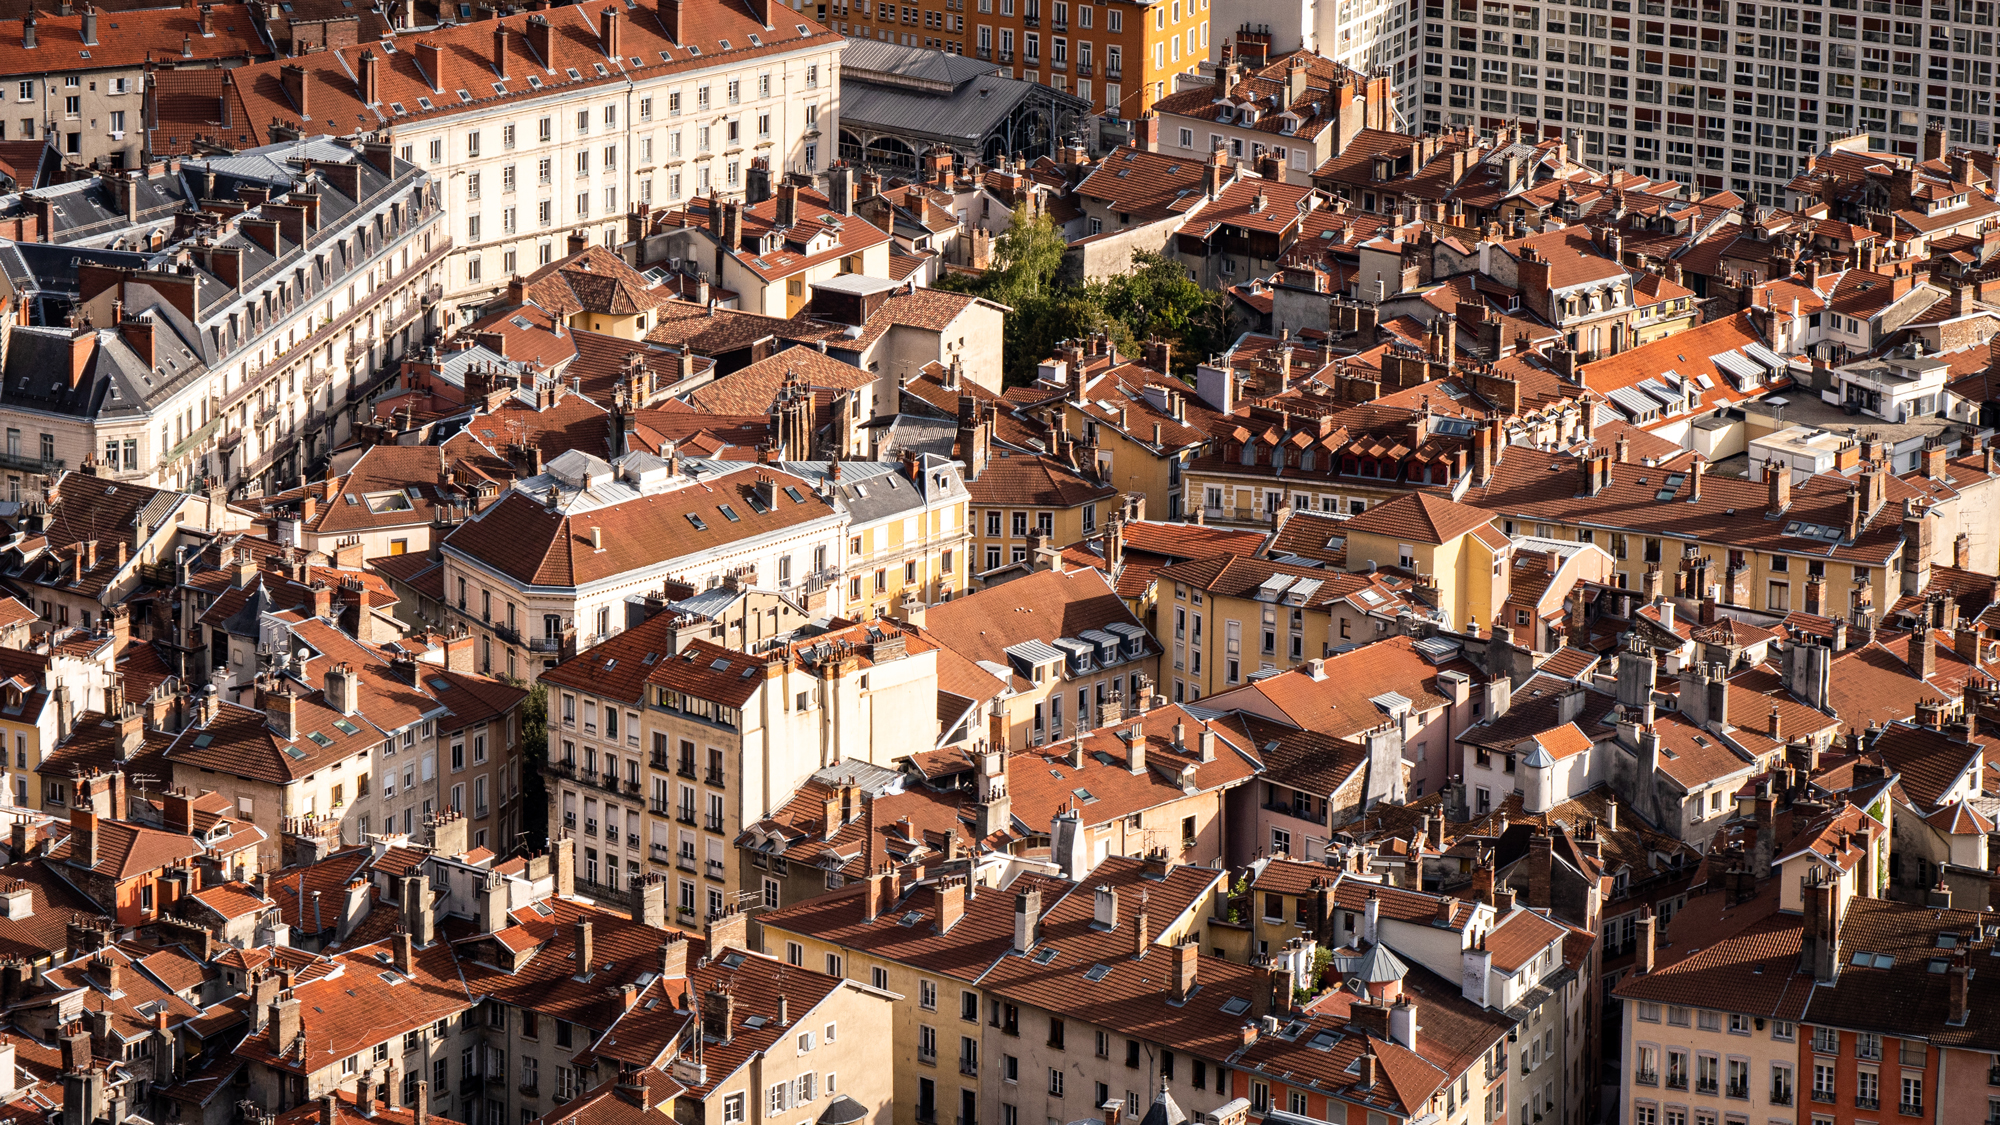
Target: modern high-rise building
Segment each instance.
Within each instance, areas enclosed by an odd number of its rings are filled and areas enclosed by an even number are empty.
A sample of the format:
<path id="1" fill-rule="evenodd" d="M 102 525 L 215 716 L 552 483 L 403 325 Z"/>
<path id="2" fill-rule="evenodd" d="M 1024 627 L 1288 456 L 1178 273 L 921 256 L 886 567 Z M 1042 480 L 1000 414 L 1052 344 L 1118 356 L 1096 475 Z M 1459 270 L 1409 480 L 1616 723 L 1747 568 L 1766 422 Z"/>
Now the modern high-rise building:
<path id="1" fill-rule="evenodd" d="M 1995 4 L 1992 0 L 1934 0 L 1929 5 L 1878 0 L 1810 0 L 1789 4 L 1693 0 L 1529 0 L 1424 0 L 1422 92 L 1414 123 L 1429 130 L 1468 126 L 1484 132 L 1518 120 L 1529 136 L 1562 136 L 1580 143 L 1581 158 L 1592 167 L 1680 181 L 1696 196 L 1726 189 L 1773 206 L 1797 202 L 1787 185 L 1827 141 L 1866 130 L 1871 150 L 1919 158 L 1948 143 L 1987 146 L 1992 142 Z M 1933 125 L 1945 130 L 1927 145 L 1923 132 Z"/>

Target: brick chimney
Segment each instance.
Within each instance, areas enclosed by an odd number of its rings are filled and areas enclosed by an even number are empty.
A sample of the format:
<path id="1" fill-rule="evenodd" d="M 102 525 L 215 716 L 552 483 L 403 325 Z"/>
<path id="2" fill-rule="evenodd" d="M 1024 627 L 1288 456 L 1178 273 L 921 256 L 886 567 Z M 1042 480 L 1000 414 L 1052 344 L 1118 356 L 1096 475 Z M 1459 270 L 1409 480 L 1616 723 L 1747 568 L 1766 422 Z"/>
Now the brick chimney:
<path id="1" fill-rule="evenodd" d="M 600 36 L 602 48 L 607 58 L 616 61 L 622 58 L 620 38 L 621 25 L 618 11 L 612 7 L 607 7 L 600 13 Z"/>

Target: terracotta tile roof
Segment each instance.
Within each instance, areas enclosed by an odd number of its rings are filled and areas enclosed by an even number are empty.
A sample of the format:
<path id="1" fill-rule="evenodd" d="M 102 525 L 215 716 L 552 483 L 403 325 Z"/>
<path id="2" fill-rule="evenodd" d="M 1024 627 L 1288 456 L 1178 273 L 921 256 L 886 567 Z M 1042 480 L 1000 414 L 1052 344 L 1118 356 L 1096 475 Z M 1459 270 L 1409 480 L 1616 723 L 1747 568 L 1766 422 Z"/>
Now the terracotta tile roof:
<path id="1" fill-rule="evenodd" d="M 1207 164 L 1200 158 L 1176 157 L 1125 146 L 1108 153 L 1075 188 L 1076 194 L 1129 217 L 1127 222 L 1141 225 L 1195 209 L 1205 201 L 1204 188 Z"/>
<path id="2" fill-rule="evenodd" d="M 1698 727 L 1676 714 L 1660 716 L 1653 727 L 1661 740 L 1660 770 L 1687 791 L 1692 791 L 1738 772 L 1752 770 L 1755 764 L 1732 750 L 1721 738 Z"/>
<path id="3" fill-rule="evenodd" d="M 832 515 L 831 501 L 817 496 L 807 483 L 766 466 L 740 470 L 660 494 L 602 507 L 575 516 L 552 512 L 527 494 L 510 490 L 502 499 L 452 532 L 443 544 L 525 583 L 572 587 Z M 776 505 L 762 512 L 748 501 L 761 475 L 780 483 Z M 604 550 L 593 550 L 590 532 L 601 527 Z M 782 489 L 786 484 L 796 488 L 804 500 L 794 502 Z M 726 502 L 740 518 L 732 522 L 719 509 Z M 701 517 L 703 526 L 698 528 L 687 516 Z"/>
<path id="4" fill-rule="evenodd" d="M 198 61 L 268 59 L 273 54 L 258 35 L 258 20 L 245 5 L 217 4 L 205 19 L 191 8 L 127 10 L 122 6 L 96 12 L 96 40 L 86 43 L 81 30 L 85 18 L 80 8 L 72 16 L 43 10 L 36 17 L 35 46 L 26 47 L 21 18 L 7 19 L 0 28 L 0 69 L 10 74 L 75 69 L 80 55 L 88 69 L 139 68 L 149 60 L 164 56 L 180 61 L 183 44 Z M 36 187 L 30 167 L 26 187 Z"/>
<path id="5" fill-rule="evenodd" d="M 1078 572 L 1040 571 L 989 590 L 979 591 L 931 608 L 926 615 L 924 632 L 968 660 L 1002 666 L 1008 665 L 1007 648 L 1027 640 L 1049 642 L 1059 637 L 1079 637 L 1085 630 L 1100 629 L 1111 623 L 1141 624 L 1098 570 Z"/>
<path id="6" fill-rule="evenodd" d="M 661 659 L 649 672 L 648 683 L 678 691 L 730 707 L 741 707 L 762 685 L 763 657 L 721 647 L 704 640 L 695 640 L 672 659 Z"/>
<path id="7" fill-rule="evenodd" d="M 1366 768 L 1366 750 L 1358 744 L 1314 731 L 1303 730 L 1240 713 L 1235 719 L 1244 726 L 1256 753 L 1263 763 L 1262 780 L 1300 790 L 1321 797 L 1328 797 Z"/>
<path id="8" fill-rule="evenodd" d="M 1247 558 L 1231 553 L 1173 564 L 1161 570 L 1158 577 L 1179 584 L 1185 584 L 1219 596 L 1252 597 L 1272 578 L 1287 577 L 1310 580 L 1318 584 L 1302 603 L 1305 608 L 1318 608 L 1346 598 L 1373 585 L 1368 576 L 1331 572 L 1318 568 L 1294 565 L 1261 558 Z"/>
<path id="9" fill-rule="evenodd" d="M 260 896 L 249 883 L 231 882 L 203 888 L 190 897 L 199 902 L 224 920 L 229 921 L 267 909 L 274 905 L 271 901 Z"/>
<path id="10" fill-rule="evenodd" d="M 1232 788 L 1247 782 L 1259 769 L 1253 746 L 1223 723 L 1205 723 L 1177 705 L 1168 705 L 1076 739 L 1015 753 L 1007 759 L 1008 786 L 1014 817 L 1037 833 L 1059 812 L 1070 808 L 1086 826 L 1106 824 L 1204 792 Z M 1145 769 L 1135 774 L 1130 767 L 1132 753 L 1126 736 L 1135 725 L 1143 728 Z M 1216 734 L 1214 760 L 1202 762 L 1197 746 L 1204 729 Z M 1177 727 L 1185 733 L 1177 749 L 1174 737 Z M 1073 764 L 1079 748 L 1083 765 Z"/>
<path id="11" fill-rule="evenodd" d="M 337 48 L 222 72 L 199 72 L 207 81 L 187 81 L 177 93 L 207 99 L 205 106 L 219 106 L 218 97 L 230 98 L 231 134 L 250 145 L 275 142 L 274 127 L 305 126 L 280 77 L 281 65 L 304 66 L 314 121 L 359 122 L 371 129 L 417 122 L 418 127 L 472 113 L 490 113 L 498 103 L 524 102 L 609 88 L 622 90 L 633 79 L 713 70 L 718 63 L 781 55 L 807 47 L 830 49 L 839 39 L 809 16 L 793 13 L 768 30 L 741 4 L 689 8 L 682 16 L 679 41 L 667 39 L 658 18 L 627 18 L 620 28 L 622 58 L 604 59 L 595 12 L 561 9 L 504 16 L 480 26 L 446 24 L 424 32 L 423 40 L 438 47 L 436 76 L 424 73 L 414 50 L 387 50 L 384 41 Z M 152 129 L 148 148 L 157 154 L 190 151 L 196 131 L 221 132 L 193 112 Z M 493 44 L 496 24 L 508 33 L 510 61 L 504 95 L 494 91 Z M 554 59 L 535 59 L 525 42 L 527 25 L 533 18 L 547 21 Z M 363 104 L 356 79 L 363 53 L 375 57 L 380 102 Z M 604 77 L 591 72 L 598 62 L 607 65 Z M 454 92 L 463 87 L 471 98 L 463 102 Z M 568 80 L 564 73 L 573 67 L 580 77 Z M 762 45 L 751 45 L 750 35 L 758 35 Z M 530 71 L 540 85 L 526 83 Z"/>
<path id="12" fill-rule="evenodd" d="M 673 614 L 660 612 L 544 671 L 538 677 L 542 681 L 633 704 L 645 702 L 647 678 L 663 657 L 671 660 L 669 636 Z"/>
<path id="13" fill-rule="evenodd" d="M 1798 971 L 1802 922 L 1798 916 L 1777 913 L 1775 881 L 1767 892 L 1747 902 L 1731 905 L 1726 894 L 1716 892 L 1689 900 L 1689 908 L 1677 913 L 1670 928 L 1673 942 L 1663 950 L 1652 973 L 1626 977 L 1615 990 L 1620 998 L 1686 1006 L 1725 1007 L 1736 1012 L 1795 1022 L 1802 1020 L 1814 991 L 1812 975 Z"/>
<path id="14" fill-rule="evenodd" d="M 1364 513 L 1351 517 L 1344 525 L 1347 534 L 1372 534 L 1430 544 L 1443 544 L 1496 519 L 1495 513 L 1420 491 L 1370 508 Z"/>
<path id="15" fill-rule="evenodd" d="M 1564 936 L 1564 926 L 1532 910 L 1518 908 L 1486 934 L 1486 946 L 1492 954 L 1494 969 L 1512 974 Z"/>
<path id="16" fill-rule="evenodd" d="M 354 1053 L 454 1016 L 475 1006 L 449 944 L 441 940 L 414 952 L 409 976 L 394 970 L 389 942 L 381 942 L 334 954 L 329 960 L 331 970 L 325 976 L 296 985 L 291 992 L 299 1003 L 300 1031 L 298 1039 L 274 1051 L 271 1034 L 247 1036 L 233 1051 L 238 1059 L 298 1074 L 314 1074 Z"/>
<path id="17" fill-rule="evenodd" d="M 1212 697 L 1217 706 L 1229 706 L 1227 700 L 1238 692 L 1259 693 L 1298 727 L 1337 737 L 1348 737 L 1383 724 L 1386 714 L 1374 700 L 1391 692 L 1410 700 L 1414 712 L 1421 713 L 1444 706 L 1448 700 L 1437 684 L 1437 674 L 1450 669 L 1466 673 L 1475 683 L 1484 683 L 1484 674 L 1460 657 L 1436 666 L 1413 647 L 1415 637 L 1395 636 L 1325 659 L 1322 679 L 1303 668 L 1278 673 L 1224 695 Z"/>
<path id="18" fill-rule="evenodd" d="M 1943 807 L 1923 818 L 1927 824 L 1940 831 L 1953 835 L 1971 835 L 1984 836 L 1993 832 L 1995 828 L 1994 822 L 1972 807 L 1969 802 L 1962 798 L 1949 806 Z"/>
<path id="19" fill-rule="evenodd" d="M 1011 949 L 1014 932 L 1015 894 L 1038 888 L 1043 894 L 1045 909 L 1073 887 L 1065 881 L 1028 871 L 1005 891 L 994 888 L 968 888 L 961 919 L 947 931 L 937 930 L 939 889 L 934 881 L 895 889 L 878 918 L 866 918 L 867 887 L 862 883 L 759 916 L 766 929 L 813 936 L 859 952 L 967 982 L 976 981 Z"/>
<path id="20" fill-rule="evenodd" d="M 1952 1021 L 1950 964 L 1955 960 L 1981 966 L 1992 949 L 1984 915 L 1972 911 L 1929 908 L 1884 899 L 1857 897 L 1849 899 L 1839 932 L 1836 981 L 1815 987 L 1804 1018 L 1815 1024 L 1925 1039 L 1938 1046 L 1986 1050 L 2000 1038 L 1994 1013 L 2000 1001 L 1992 974 L 1972 972 L 1967 983 L 1969 1018 L 1956 1026 Z M 1871 955 L 1867 968 L 1852 963 L 1862 952 Z M 1954 938 L 1950 948 L 1940 947 L 1943 934 Z M 1891 960 L 1888 968 L 1876 968 L 1883 957 Z"/>
<path id="21" fill-rule="evenodd" d="M 450 1118 L 428 1113 L 426 1122 L 415 1122 L 415 1112 L 412 1106 L 392 1108 L 379 1098 L 365 1110 L 356 1104 L 356 1094 L 345 1090 L 336 1089 L 320 1096 L 334 1099 L 334 1111 L 329 1121 L 320 1100 L 310 1100 L 275 1117 L 275 1125 L 451 1125 Z M 442 1092 L 434 1090 L 430 1092 L 433 1105 L 443 1104 Z M 400 1089 L 394 1096 L 401 1098 Z"/>
<path id="22" fill-rule="evenodd" d="M 1346 534 L 1344 530 L 1345 519 L 1322 513 L 1293 510 L 1286 518 L 1262 553 L 1268 556 L 1288 555 L 1320 562 L 1332 567 L 1344 567 L 1346 560 Z"/>
<path id="23" fill-rule="evenodd" d="M 609 249 L 592 243 L 579 252 L 541 267 L 523 281 L 526 296 L 542 309 L 564 316 L 585 312 L 617 316 L 631 316 L 652 309 L 672 296 L 665 287 L 657 286 Z"/>
<path id="24" fill-rule="evenodd" d="M 1955 786 L 1962 792 L 1969 777 L 1972 795 L 1980 791 L 1980 769 L 1993 747 L 1983 739 L 1965 739 L 1957 732 L 1897 722 L 1884 726 L 1868 745 L 1868 749 L 1881 757 L 1884 764 L 1901 778 L 1901 786 L 1918 811 L 1938 808 Z"/>
<path id="25" fill-rule="evenodd" d="M 687 394 L 687 401 L 704 412 L 727 415 L 770 415 L 789 388 L 804 390 L 851 390 L 874 383 L 874 376 L 811 348 L 795 346 L 724 376 Z"/>
<path id="26" fill-rule="evenodd" d="M 1599 656 L 1565 644 L 1541 663 L 1538 667 L 1539 671 L 1570 679 L 1577 679 L 1589 673 L 1600 661 Z"/>
<path id="27" fill-rule="evenodd" d="M 965 482 L 968 494 L 973 504 L 1068 508 L 1116 496 L 1119 489 L 1084 474 L 1052 456 L 1019 453 L 996 448 L 983 473 Z"/>
<path id="28" fill-rule="evenodd" d="M 1225 872 L 1190 866 L 1176 867 L 1161 880 L 1142 860 L 1113 856 L 1092 869 L 1087 890 L 1080 887 L 1052 902 L 1046 893 L 1036 955 L 1000 957 L 981 980 L 989 992 L 1048 1010 L 1061 1017 L 1114 1027 L 1138 1039 L 1174 1046 L 1199 1058 L 1222 1061 L 1242 1046 L 1242 1017 L 1224 1008 L 1233 999 L 1249 999 L 1252 988 L 1269 986 L 1250 966 L 1199 954 L 1195 973 L 1201 990 L 1185 1004 L 1174 1003 L 1168 995 L 1167 948 L 1150 943 L 1144 958 L 1134 958 L 1134 917 L 1140 908 L 1142 890 L 1153 933 L 1189 909 L 1205 909 L 1205 900 L 1226 877 Z M 1119 925 L 1110 931 L 1094 926 L 1095 887 L 1103 885 L 1118 895 Z"/>

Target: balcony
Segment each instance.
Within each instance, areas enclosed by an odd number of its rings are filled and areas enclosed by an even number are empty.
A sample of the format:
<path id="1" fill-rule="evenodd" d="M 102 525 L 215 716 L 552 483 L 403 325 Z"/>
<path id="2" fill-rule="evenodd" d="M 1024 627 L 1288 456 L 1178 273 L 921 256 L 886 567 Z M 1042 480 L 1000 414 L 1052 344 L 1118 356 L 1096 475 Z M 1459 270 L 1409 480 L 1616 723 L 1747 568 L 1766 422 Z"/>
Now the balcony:
<path id="1" fill-rule="evenodd" d="M 671 857 L 672 853 L 670 845 L 659 843 L 655 843 L 650 846 L 651 858 L 664 863 Z"/>
<path id="2" fill-rule="evenodd" d="M 665 800 L 658 798 L 653 798 L 650 803 L 650 808 L 653 813 L 665 816 L 672 814 L 672 805 L 670 801 Z"/>
<path id="3" fill-rule="evenodd" d="M 958 1060 L 958 1071 L 963 1075 L 977 1078 L 979 1070 L 977 1060 L 968 1058 L 962 1057 Z"/>
<path id="4" fill-rule="evenodd" d="M 1640 1084 L 1651 1086 L 1657 1086 L 1659 1077 L 1657 1071 L 1650 1071 L 1642 1070 L 1635 1073 L 1635 1081 Z"/>
<path id="5" fill-rule="evenodd" d="M 1770 1099 L 1771 1104 L 1781 1106 L 1789 1106 L 1793 1104 L 1793 1092 L 1789 1089 L 1775 1089 L 1771 1092 Z"/>
<path id="6" fill-rule="evenodd" d="M 1668 1089 L 1684 1091 L 1688 1089 L 1688 1078 L 1683 1074 L 1676 1074 L 1669 1072 L 1664 1086 Z"/>
<path id="7" fill-rule="evenodd" d="M 1923 1113 L 1923 1107 L 1921 1103 L 1903 1102 L 1899 1104 L 1899 1114 L 1907 1116 L 1921 1116 Z"/>
<path id="8" fill-rule="evenodd" d="M 31 473 L 37 473 L 52 476 L 66 467 L 66 460 L 31 458 L 19 453 L 9 452 L 0 452 L 0 467 Z"/>
<path id="9" fill-rule="evenodd" d="M 620 783 L 618 778 L 614 775 L 606 773 L 598 780 L 601 787 L 609 791 L 616 792 L 620 789 Z"/>
<path id="10" fill-rule="evenodd" d="M 587 835 L 595 837 L 599 834 L 599 822 L 595 819 L 590 819 L 585 822 L 585 831 Z"/>
<path id="11" fill-rule="evenodd" d="M 1726 1096 L 1730 1098 L 1747 1100 L 1749 1096 L 1748 1084 L 1739 1084 L 1731 1083 L 1727 1088 Z"/>
<path id="12" fill-rule="evenodd" d="M 1870 1110 L 1879 1110 L 1879 1098 L 1877 1097 L 1857 1094 L 1854 1099 L 1855 1108 Z"/>
<path id="13" fill-rule="evenodd" d="M 697 814 L 693 808 L 685 806 L 680 806 L 676 814 L 676 820 L 691 827 L 697 823 Z"/>
<path id="14" fill-rule="evenodd" d="M 1078 77 L 1090 77 L 1093 72 L 1093 64 L 1087 61 L 1080 61 L 1075 64 L 1075 72 Z"/>
<path id="15" fill-rule="evenodd" d="M 1716 1096 L 1719 1092 L 1719 1084 L 1713 1080 L 1697 1079 L 1695 1086 L 1695 1093 L 1699 1095 Z"/>
<path id="16" fill-rule="evenodd" d="M 576 771 L 574 760 L 555 760 L 548 763 L 549 772 L 568 778 L 574 778 Z"/>
<path id="17" fill-rule="evenodd" d="M 726 878 L 724 865 L 722 861 L 712 859 L 705 862 L 704 873 L 710 877 L 718 879 Z"/>
<path id="18" fill-rule="evenodd" d="M 539 1098 L 538 1083 L 533 1080 L 521 1082 L 518 1086 L 520 1093 L 526 1097 L 535 1098 Z"/>
<path id="19" fill-rule="evenodd" d="M 710 813 L 705 815 L 704 819 L 706 828 L 711 831 L 720 832 L 724 830 L 724 816 Z"/>
<path id="20" fill-rule="evenodd" d="M 711 769 L 705 772 L 704 781 L 708 786 L 720 788 L 725 787 L 725 778 L 721 770 Z"/>
<path id="21" fill-rule="evenodd" d="M 692 780 L 697 778 L 697 770 L 692 758 L 682 758 L 676 769 L 679 776 Z"/>
<path id="22" fill-rule="evenodd" d="M 628 777 L 623 784 L 623 791 L 628 795 L 637 795 L 641 793 L 642 789 L 641 782 L 637 779 Z"/>
<path id="23" fill-rule="evenodd" d="M 1836 1103 L 1836 1095 L 1834 1090 L 1814 1088 L 1811 1092 L 1811 1100 L 1816 1103 L 1831 1105 Z"/>
<path id="24" fill-rule="evenodd" d="M 681 870 L 694 874 L 698 869 L 697 859 L 693 854 L 681 853 L 676 858 L 676 866 Z"/>

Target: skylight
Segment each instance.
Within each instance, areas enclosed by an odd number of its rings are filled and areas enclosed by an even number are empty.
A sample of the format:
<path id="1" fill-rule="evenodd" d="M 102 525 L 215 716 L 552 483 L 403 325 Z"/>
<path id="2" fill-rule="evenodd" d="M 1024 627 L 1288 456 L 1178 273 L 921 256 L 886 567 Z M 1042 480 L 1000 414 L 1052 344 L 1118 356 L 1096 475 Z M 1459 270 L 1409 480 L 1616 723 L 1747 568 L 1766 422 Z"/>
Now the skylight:
<path id="1" fill-rule="evenodd" d="M 740 517 L 730 505 L 726 504 L 718 505 L 718 509 L 729 522 L 740 522 Z"/>
<path id="2" fill-rule="evenodd" d="M 707 525 L 699 516 L 692 513 L 687 513 L 685 518 L 693 525 L 696 530 L 704 531 L 708 530 Z"/>
<path id="3" fill-rule="evenodd" d="M 1093 966 L 1084 973 L 1086 980 L 1094 983 L 1102 981 L 1111 972 L 1109 967 L 1100 963 Z"/>
<path id="4" fill-rule="evenodd" d="M 319 746 L 326 747 L 332 745 L 332 739 L 322 733 L 316 730 L 308 733 L 306 737 Z"/>

